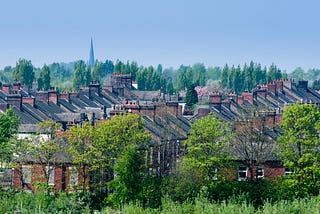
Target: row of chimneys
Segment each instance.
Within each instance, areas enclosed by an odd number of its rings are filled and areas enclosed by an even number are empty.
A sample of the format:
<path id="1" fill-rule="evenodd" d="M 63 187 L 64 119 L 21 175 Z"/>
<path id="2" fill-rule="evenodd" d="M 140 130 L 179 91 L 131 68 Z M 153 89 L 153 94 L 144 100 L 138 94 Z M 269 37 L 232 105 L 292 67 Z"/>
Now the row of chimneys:
<path id="1" fill-rule="evenodd" d="M 25 103 L 29 104 L 33 106 L 35 105 L 35 100 L 41 100 L 45 102 L 52 102 L 56 104 L 58 103 L 58 99 L 64 99 L 70 102 L 70 98 L 78 96 L 78 92 L 60 92 L 58 95 L 58 92 L 56 88 L 51 88 L 50 90 L 46 91 L 40 91 L 36 92 L 35 97 L 31 96 L 23 97 L 20 92 L 20 89 L 21 85 L 19 81 L 14 81 L 13 86 L 10 84 L 3 84 L 2 87 L 2 92 L 6 94 L 6 102 L 10 105 L 16 106 L 19 109 L 21 109 L 21 105 Z M 83 90 L 87 92 L 88 92 L 88 97 L 91 98 L 91 94 L 95 92 L 99 94 L 100 92 L 100 85 L 97 81 L 92 81 L 88 88 L 81 89 Z"/>
<path id="2" fill-rule="evenodd" d="M 271 82 L 270 82 L 265 85 L 260 86 L 257 88 L 252 92 L 243 92 L 240 96 L 233 94 L 228 94 L 226 100 L 222 101 L 222 95 L 219 93 L 215 93 L 210 95 L 209 98 L 209 104 L 219 110 L 221 110 L 221 104 L 227 106 L 225 107 L 230 107 L 230 103 L 232 100 L 239 105 L 243 105 L 243 104 L 245 100 L 252 104 L 253 104 L 254 97 L 259 96 L 265 98 L 266 98 L 268 93 L 270 93 L 274 95 L 276 95 L 284 93 L 284 84 L 286 84 L 287 88 L 289 83 L 290 85 L 290 90 L 293 85 L 295 86 L 294 80 L 292 79 L 290 80 L 285 80 L 287 81 L 279 80 Z M 308 81 L 299 81 L 297 86 L 300 88 L 307 89 L 308 87 Z"/>

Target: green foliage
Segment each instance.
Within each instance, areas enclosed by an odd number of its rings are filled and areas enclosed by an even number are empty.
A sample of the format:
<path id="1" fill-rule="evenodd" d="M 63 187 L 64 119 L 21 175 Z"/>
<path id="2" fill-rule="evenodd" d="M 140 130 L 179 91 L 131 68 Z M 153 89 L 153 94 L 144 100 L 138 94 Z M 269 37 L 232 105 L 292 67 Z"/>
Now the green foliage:
<path id="1" fill-rule="evenodd" d="M 312 88 L 315 90 L 320 90 L 320 79 L 316 80 L 315 80 L 312 85 Z"/>
<path id="2" fill-rule="evenodd" d="M 91 69 L 86 67 L 85 62 L 82 60 L 81 60 L 77 62 L 75 67 L 74 74 L 73 85 L 75 89 L 78 89 L 83 86 L 88 86 L 91 80 Z"/>
<path id="3" fill-rule="evenodd" d="M 185 99 L 186 105 L 189 109 L 190 108 L 195 104 L 198 102 L 198 95 L 195 89 L 195 85 L 190 85 L 187 90 Z"/>
<path id="4" fill-rule="evenodd" d="M 304 196 L 308 194 L 314 195 L 319 193 L 320 188 L 320 184 L 319 180 L 320 176 L 320 165 L 319 167 L 320 155 L 318 151 L 320 143 L 319 131 L 320 127 L 320 112 L 317 106 L 313 104 L 295 104 L 285 108 L 283 115 L 283 121 L 281 122 L 281 126 L 283 134 L 277 141 L 277 146 L 280 158 L 283 160 L 285 166 L 290 168 L 294 173 L 289 179 L 293 181 L 287 181 L 286 184 L 296 188 L 294 193 L 298 196 Z"/>
<path id="5" fill-rule="evenodd" d="M 281 79 L 282 78 L 282 74 L 280 69 L 276 67 L 278 66 L 274 65 L 276 64 L 272 64 L 269 68 L 267 74 L 267 80 L 268 82 Z"/>
<path id="6" fill-rule="evenodd" d="M 82 189 L 85 189 L 85 179 L 88 177 L 89 173 L 85 166 L 90 166 L 90 170 L 95 171 L 95 170 L 113 168 L 114 164 L 118 157 L 129 146 L 135 146 L 139 148 L 144 148 L 151 137 L 145 132 L 143 120 L 138 115 L 134 114 L 123 114 L 114 116 L 112 119 L 98 124 L 95 128 L 88 123 L 83 123 L 82 126 L 75 126 L 71 128 L 68 138 L 69 142 L 69 152 L 73 158 L 73 162 L 82 172 L 84 176 L 83 185 Z M 105 183 L 100 185 L 105 186 Z"/>
<path id="7" fill-rule="evenodd" d="M 190 133 L 187 140 L 185 141 L 186 149 L 186 154 L 185 158 L 195 167 L 199 169 L 203 178 L 209 182 L 216 178 L 216 169 L 221 167 L 225 167 L 229 165 L 229 158 L 230 160 L 228 149 L 232 136 L 232 131 L 230 125 L 227 123 L 222 122 L 218 119 L 212 114 L 209 114 L 208 116 L 200 119 L 191 125 Z"/>
<path id="8" fill-rule="evenodd" d="M 181 203 L 185 202 L 189 200 L 193 200 L 200 192 L 201 185 L 203 185 L 203 181 L 201 177 L 201 173 L 199 169 L 193 166 L 187 159 L 183 159 L 177 166 L 174 172 L 168 176 L 163 179 L 161 188 L 164 196 L 165 194 L 173 200 L 173 201 L 177 201 Z"/>
<path id="9" fill-rule="evenodd" d="M 55 166 L 61 162 L 58 154 L 65 150 L 64 142 L 60 139 L 55 139 L 55 132 L 61 128 L 61 124 L 58 123 L 52 120 L 42 122 L 38 123 L 40 129 L 39 133 L 35 136 L 27 139 L 28 145 L 20 144 L 26 146 L 23 156 L 27 157 L 28 156 L 41 165 L 45 180 L 45 183 L 40 182 L 36 183 L 40 190 L 47 190 L 48 195 L 53 189 L 49 184 L 49 179 L 53 171 Z M 42 136 L 47 134 L 47 137 Z"/>
<path id="10" fill-rule="evenodd" d="M 50 75 L 50 70 L 48 66 L 46 65 L 45 64 L 42 68 L 40 73 L 40 77 L 38 79 L 38 88 L 41 89 L 48 90 L 50 87 L 50 80 L 51 82 Z"/>
<path id="11" fill-rule="evenodd" d="M 72 194 L 60 193 L 55 196 L 51 196 L 40 192 L 35 194 L 21 193 L 14 193 L 9 195 L 1 196 L 0 197 L 1 200 L 0 213 L 14 213 L 14 211 L 20 211 L 23 213 L 80 213 L 90 213 L 90 203 L 86 202 L 84 198 L 80 194 L 76 193 Z"/>
<path id="12" fill-rule="evenodd" d="M 13 70 L 13 77 L 21 82 L 22 85 L 25 84 L 31 87 L 34 79 L 35 78 L 35 74 L 33 70 L 34 69 L 32 64 L 30 60 L 23 59 L 19 59 L 16 64 L 16 66 Z"/>
<path id="13" fill-rule="evenodd" d="M 51 85 L 56 86 L 54 87 L 59 87 L 59 89 L 65 89 L 65 87 L 63 87 L 66 82 L 73 82 L 72 81 L 73 74 L 74 68 L 74 63 L 67 63 L 69 64 L 63 63 L 53 63 L 49 65 L 48 65 L 50 72 L 50 77 Z M 71 87 L 72 85 L 72 83 L 71 83 Z"/>
<path id="14" fill-rule="evenodd" d="M 7 162 L 11 160 L 13 152 L 13 150 L 11 142 L 14 137 L 14 135 L 17 131 L 19 124 L 19 120 L 17 116 L 14 113 L 12 108 L 9 108 L 4 114 L 0 113 L 0 164 L 4 164 L 4 162 Z"/>
<path id="15" fill-rule="evenodd" d="M 240 64 L 236 67 L 234 66 L 230 67 L 226 64 L 222 70 L 221 75 L 220 83 L 221 87 L 225 88 L 229 88 L 229 89 L 237 94 L 239 94 L 244 91 L 250 91 L 259 84 L 265 84 L 267 80 L 267 73 L 266 68 L 262 69 L 260 63 L 254 63 L 252 60 L 249 65 L 245 64 L 241 70 Z M 269 67 L 268 78 L 272 81 L 279 79 L 283 77 L 281 71 L 273 64 Z"/>
<path id="16" fill-rule="evenodd" d="M 128 146 L 120 156 L 117 160 L 117 163 L 114 168 L 115 168 L 116 177 L 111 182 L 109 187 L 115 192 L 109 195 L 109 199 L 114 205 L 119 206 L 119 205 L 131 202 L 140 201 L 142 196 L 142 191 L 145 177 L 147 172 L 144 163 L 144 158 L 140 152 L 138 151 L 137 146 Z"/>

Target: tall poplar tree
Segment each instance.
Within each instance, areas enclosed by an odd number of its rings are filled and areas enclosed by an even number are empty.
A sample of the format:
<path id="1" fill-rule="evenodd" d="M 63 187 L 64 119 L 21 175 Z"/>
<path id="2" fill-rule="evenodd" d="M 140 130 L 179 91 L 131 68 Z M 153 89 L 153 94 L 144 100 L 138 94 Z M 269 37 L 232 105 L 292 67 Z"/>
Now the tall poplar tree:
<path id="1" fill-rule="evenodd" d="M 14 69 L 13 70 L 13 77 L 21 82 L 21 84 L 25 84 L 31 87 L 35 77 L 35 74 L 33 70 L 34 68 L 30 60 L 23 59 L 19 59 Z"/>

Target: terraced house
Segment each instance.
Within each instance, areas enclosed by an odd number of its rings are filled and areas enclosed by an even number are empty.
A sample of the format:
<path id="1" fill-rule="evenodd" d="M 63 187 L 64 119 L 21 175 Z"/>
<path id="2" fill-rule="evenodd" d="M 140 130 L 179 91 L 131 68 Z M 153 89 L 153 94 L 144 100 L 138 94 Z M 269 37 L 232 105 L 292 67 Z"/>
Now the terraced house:
<path id="1" fill-rule="evenodd" d="M 237 171 L 233 173 L 235 179 L 242 180 L 253 179 L 257 179 L 265 177 L 272 178 L 292 173 L 289 168 L 284 168 L 273 150 L 276 139 L 281 135 L 281 131 L 279 125 L 282 119 L 283 110 L 289 105 L 295 103 L 311 103 L 320 105 L 320 94 L 316 91 L 308 87 L 308 81 L 300 81 L 296 83 L 293 79 L 288 80 L 279 80 L 262 85 L 257 86 L 252 92 L 245 92 L 240 95 L 230 94 L 221 94 L 217 92 L 209 95 L 209 104 L 198 107 L 192 120 L 206 116 L 210 111 L 223 121 L 232 123 L 233 127 L 237 134 L 234 144 L 234 149 L 232 152 L 239 166 Z"/>
<path id="2" fill-rule="evenodd" d="M 145 122 L 146 126 L 146 130 L 151 136 L 151 140 L 150 145 L 152 153 L 150 157 L 153 167 L 152 171 L 160 176 L 167 174 L 172 170 L 182 154 L 182 146 L 181 142 L 186 138 L 190 127 L 189 123 L 182 115 L 182 111 L 178 104 L 178 100 L 177 96 L 168 96 L 158 91 L 150 92 L 144 92 L 133 90 L 130 75 L 113 75 L 111 85 L 102 87 L 98 82 L 92 81 L 88 88 L 83 88 L 76 92 L 58 92 L 54 87 L 47 91 L 38 91 L 21 86 L 18 80 L 12 84 L 3 84 L 0 93 L 0 110 L 4 112 L 10 107 L 12 107 L 16 115 L 21 119 L 21 124 L 18 131 L 20 139 L 36 134 L 39 130 L 38 123 L 48 120 L 53 120 L 62 124 L 63 132 L 73 126 L 80 125 L 85 121 L 91 121 L 92 126 L 98 121 L 107 120 L 117 114 L 124 112 L 129 112 L 140 114 Z M 41 180 L 41 171 L 39 166 L 31 160 L 27 160 L 21 169 L 5 170 L 1 175 L 2 184 L 11 185 L 17 188 L 24 188 L 34 191 L 33 183 L 38 180 Z M 55 168 L 51 170 L 49 181 L 54 186 L 56 190 L 63 190 L 78 182 L 81 176 L 73 167 L 70 160 L 63 154 L 58 154 L 58 164 Z"/>
<path id="3" fill-rule="evenodd" d="M 54 87 L 48 91 L 37 91 L 20 85 L 19 80 L 11 84 L 3 84 L 0 93 L 0 110 L 4 112 L 11 106 L 21 121 L 19 129 L 19 138 L 24 138 L 38 132 L 39 128 L 37 123 L 51 119 L 62 124 L 63 132 L 73 126 L 80 125 L 85 121 L 91 121 L 92 126 L 98 121 L 106 120 L 122 112 L 128 112 L 140 114 L 146 125 L 146 130 L 151 136 L 151 153 L 149 158 L 152 163 L 152 173 L 162 176 L 169 174 L 183 155 L 183 142 L 187 137 L 191 122 L 207 115 L 211 112 L 223 121 L 231 123 L 234 129 L 238 133 L 232 153 L 239 167 L 232 172 L 230 179 L 246 180 L 251 179 L 260 179 L 264 177 L 272 178 L 291 173 L 289 169 L 284 168 L 276 155 L 272 152 L 275 141 L 281 132 L 278 126 L 281 121 L 283 109 L 293 103 L 313 103 L 320 104 L 320 97 L 319 93 L 309 88 L 307 81 L 280 80 L 261 85 L 251 92 L 245 92 L 240 95 L 212 92 L 208 97 L 208 105 L 198 106 L 193 116 L 183 117 L 182 101 L 177 95 L 171 96 L 164 94 L 160 91 L 139 91 L 133 88 L 130 75 L 119 75 L 113 74 L 110 86 L 101 86 L 98 82 L 94 81 L 86 88 L 71 92 L 58 92 Z M 16 188 L 22 188 L 34 191 L 33 183 L 41 178 L 41 170 L 37 164 L 29 160 L 19 169 L 11 169 L 0 172 L 0 178 L 3 185 L 12 185 Z M 49 178 L 49 183 L 54 186 L 55 190 L 66 190 L 79 182 L 81 176 L 72 165 L 70 160 L 63 154 L 57 154 L 59 164 L 53 168 Z"/>

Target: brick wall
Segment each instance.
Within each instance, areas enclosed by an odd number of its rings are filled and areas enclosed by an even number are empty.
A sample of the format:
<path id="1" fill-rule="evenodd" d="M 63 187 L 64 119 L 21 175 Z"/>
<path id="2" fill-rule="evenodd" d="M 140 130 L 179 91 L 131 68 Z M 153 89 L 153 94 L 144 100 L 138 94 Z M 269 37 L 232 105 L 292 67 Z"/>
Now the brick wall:
<path id="1" fill-rule="evenodd" d="M 22 97 L 22 103 L 27 104 L 29 104 L 33 106 L 35 105 L 35 98 L 33 97 Z"/>
<path id="2" fill-rule="evenodd" d="M 9 94 L 10 92 L 11 85 L 9 84 L 3 84 L 2 86 L 2 90 L 5 94 Z"/>
<path id="3" fill-rule="evenodd" d="M 271 93 L 276 94 L 276 86 L 274 82 L 269 82 L 267 85 L 267 91 Z"/>
<path id="4" fill-rule="evenodd" d="M 49 101 L 54 103 L 57 104 L 58 102 L 58 95 L 56 90 L 50 90 L 48 93 L 48 99 Z"/>
<path id="5" fill-rule="evenodd" d="M 281 80 L 277 81 L 276 82 L 276 91 L 279 93 L 283 93 L 283 81 Z"/>
<path id="6" fill-rule="evenodd" d="M 213 107 L 220 111 L 221 109 L 222 99 L 222 95 L 218 93 L 214 93 L 216 94 L 211 94 L 209 97 L 209 106 L 212 107 Z"/>
<path id="7" fill-rule="evenodd" d="M 69 92 L 61 92 L 59 96 L 60 99 L 64 99 L 68 101 L 70 100 L 70 96 Z"/>
<path id="8" fill-rule="evenodd" d="M 45 102 L 48 102 L 49 99 L 49 95 L 47 91 L 40 91 L 36 92 L 36 98 L 35 96 L 36 100 L 41 100 Z"/>
<path id="9" fill-rule="evenodd" d="M 264 98 L 265 99 L 267 95 L 267 90 L 265 89 L 260 89 L 256 91 L 257 95 Z"/>
<path id="10" fill-rule="evenodd" d="M 19 93 L 21 84 L 20 83 L 19 81 L 15 81 L 13 84 L 13 90 L 15 93 Z"/>
<path id="11" fill-rule="evenodd" d="M 167 102 L 166 104 L 166 108 L 168 112 L 169 112 L 175 116 L 179 115 L 178 114 L 178 103 L 176 102 Z"/>
<path id="12" fill-rule="evenodd" d="M 201 118 L 206 116 L 210 113 L 210 109 L 208 108 L 199 108 L 198 111 L 198 116 Z"/>
<path id="13" fill-rule="evenodd" d="M 140 106 L 140 115 L 145 115 L 152 119 L 153 121 L 155 118 L 155 106 L 151 105 L 153 106 L 149 105 L 151 106 Z"/>
<path id="14" fill-rule="evenodd" d="M 8 104 L 16 107 L 20 110 L 21 108 L 22 102 L 22 98 L 21 94 L 8 94 L 6 98 L 8 99 L 6 100 Z"/>
<path id="15" fill-rule="evenodd" d="M 249 92 L 244 92 L 240 95 L 242 95 L 243 99 L 248 101 L 249 103 L 253 104 L 253 93 Z"/>
<path id="16" fill-rule="evenodd" d="M 78 92 L 70 92 L 69 95 L 70 98 L 74 98 L 78 97 Z"/>
<path id="17" fill-rule="evenodd" d="M 237 102 L 238 100 L 238 105 L 243 105 L 244 99 L 244 97 L 242 96 L 238 96 Z"/>

